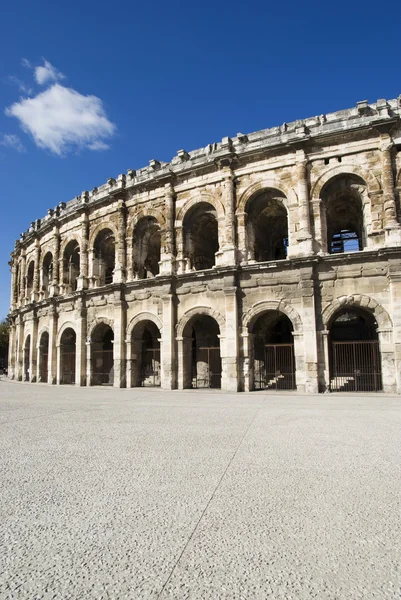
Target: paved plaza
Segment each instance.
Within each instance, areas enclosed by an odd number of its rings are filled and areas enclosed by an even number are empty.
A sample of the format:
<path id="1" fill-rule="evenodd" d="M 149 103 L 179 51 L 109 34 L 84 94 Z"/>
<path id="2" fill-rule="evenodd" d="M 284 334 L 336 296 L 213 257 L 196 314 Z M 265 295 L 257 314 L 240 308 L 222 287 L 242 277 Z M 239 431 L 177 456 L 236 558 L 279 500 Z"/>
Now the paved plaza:
<path id="1" fill-rule="evenodd" d="M 400 464 L 401 398 L 381 395 L 339 395 L 232 394 L 217 392 L 66 387 L 12 383 L 0 380 L 1 460 L 0 533 L 0 599 L 69 599 L 254 599 L 396 599 L 400 593 Z"/>

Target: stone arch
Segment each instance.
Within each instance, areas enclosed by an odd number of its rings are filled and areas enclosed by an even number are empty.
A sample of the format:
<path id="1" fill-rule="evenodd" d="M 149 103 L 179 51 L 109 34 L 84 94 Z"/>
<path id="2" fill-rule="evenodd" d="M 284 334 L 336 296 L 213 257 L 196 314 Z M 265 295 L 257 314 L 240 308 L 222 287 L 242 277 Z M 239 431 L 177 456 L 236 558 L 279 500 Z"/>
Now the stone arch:
<path id="1" fill-rule="evenodd" d="M 162 212 L 156 209 L 149 207 L 143 207 L 138 210 L 133 212 L 133 214 L 128 214 L 127 233 L 126 231 L 127 238 L 132 238 L 134 231 L 135 227 L 142 218 L 150 217 L 154 217 L 160 225 L 161 230 L 165 229 L 166 220 Z"/>
<path id="2" fill-rule="evenodd" d="M 185 217 L 192 208 L 201 202 L 207 203 L 214 207 L 217 214 L 218 220 L 225 217 L 225 211 L 224 206 L 218 196 L 206 191 L 198 190 L 192 194 L 191 198 L 189 198 L 179 210 L 176 216 L 176 226 L 180 226 L 183 221 Z"/>
<path id="3" fill-rule="evenodd" d="M 242 317 L 242 327 L 248 331 L 262 314 L 269 311 L 276 311 L 281 312 L 289 318 L 294 328 L 294 333 L 303 333 L 303 327 L 301 318 L 294 308 L 283 300 L 279 301 L 260 301 L 253 305 Z"/>
<path id="4" fill-rule="evenodd" d="M 110 220 L 108 219 L 99 223 L 90 231 L 89 242 L 89 249 L 92 250 L 97 236 L 102 230 L 110 229 L 116 240 L 117 232 L 117 228 L 115 224 Z"/>
<path id="5" fill-rule="evenodd" d="M 312 187 L 310 196 L 311 200 L 318 200 L 325 185 L 332 179 L 338 176 L 354 175 L 362 179 L 366 186 L 369 193 L 381 191 L 380 185 L 376 177 L 372 173 L 371 171 L 366 171 L 359 166 L 345 163 L 340 163 L 342 164 L 330 167 L 323 172 L 318 178 Z"/>
<path id="6" fill-rule="evenodd" d="M 77 233 L 72 233 L 62 239 L 60 245 L 60 257 L 61 259 L 64 255 L 65 250 L 67 246 L 71 241 L 75 240 L 79 246 L 80 251 L 81 249 L 81 238 L 79 234 Z"/>
<path id="7" fill-rule="evenodd" d="M 41 247 L 40 262 L 40 268 L 43 269 L 43 266 L 44 260 L 47 254 L 50 253 L 52 256 L 53 258 L 54 254 L 54 248 L 52 248 L 52 246 L 48 244 L 45 245 Z"/>
<path id="8" fill-rule="evenodd" d="M 297 196 L 295 191 L 276 178 L 271 176 L 269 177 L 264 177 L 260 180 L 251 184 L 242 191 L 238 197 L 236 213 L 238 214 L 246 212 L 250 200 L 258 193 L 268 189 L 276 190 L 286 197 L 282 200 L 288 214 L 289 210 L 289 204 L 297 204 Z"/>
<path id="9" fill-rule="evenodd" d="M 149 312 L 144 311 L 133 317 L 128 325 L 127 329 L 127 333 L 126 337 L 127 341 L 130 341 L 133 331 L 136 326 L 143 321 L 150 321 L 154 323 L 158 328 L 162 335 L 163 324 L 161 320 L 158 316 L 153 314 Z"/>
<path id="10" fill-rule="evenodd" d="M 40 341 L 40 340 L 43 333 L 49 333 L 49 328 L 46 326 L 42 326 L 38 331 L 37 338 L 38 342 L 38 346 Z"/>
<path id="11" fill-rule="evenodd" d="M 93 334 L 97 326 L 101 324 L 104 324 L 110 327 L 114 333 L 114 321 L 105 317 L 96 317 L 89 325 L 88 329 L 87 334 L 88 339 L 91 340 Z"/>
<path id="12" fill-rule="evenodd" d="M 57 337 L 57 341 L 56 345 L 60 347 L 61 338 L 63 334 L 66 329 L 72 329 L 76 334 L 76 328 L 75 324 L 71 321 L 66 321 L 68 322 L 63 323 L 59 330 L 58 329 Z"/>
<path id="13" fill-rule="evenodd" d="M 219 326 L 220 330 L 220 336 L 223 337 L 225 336 L 225 329 L 226 325 L 224 317 L 218 311 L 206 306 L 198 306 L 190 309 L 182 316 L 176 327 L 176 334 L 178 338 L 182 338 L 186 326 L 190 321 L 194 317 L 200 315 L 206 315 L 212 317 L 216 321 Z"/>
<path id="14" fill-rule="evenodd" d="M 388 313 L 377 301 L 370 297 L 365 295 L 355 294 L 356 295 L 342 296 L 336 299 L 325 308 L 322 313 L 322 320 L 324 329 L 328 330 L 332 320 L 336 313 L 340 310 L 347 307 L 358 307 L 371 313 L 375 318 L 379 329 L 392 329 L 393 326 L 392 321 Z"/>

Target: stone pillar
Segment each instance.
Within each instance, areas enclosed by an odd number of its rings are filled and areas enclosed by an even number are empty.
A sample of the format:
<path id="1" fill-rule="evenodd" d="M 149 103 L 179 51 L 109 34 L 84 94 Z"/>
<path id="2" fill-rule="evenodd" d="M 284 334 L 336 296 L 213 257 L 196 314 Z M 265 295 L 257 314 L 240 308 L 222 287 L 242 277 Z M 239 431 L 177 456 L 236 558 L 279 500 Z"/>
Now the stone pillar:
<path id="1" fill-rule="evenodd" d="M 78 304 L 76 309 L 75 316 L 76 344 L 76 349 L 75 386 L 86 386 L 86 353 L 87 315 L 87 310 L 82 299 Z"/>
<path id="2" fill-rule="evenodd" d="M 86 209 L 81 216 L 81 234 L 80 257 L 80 273 L 77 279 L 77 289 L 80 290 L 88 288 L 88 257 L 89 235 L 89 217 Z"/>
<path id="3" fill-rule="evenodd" d="M 11 273 L 11 285 L 10 304 L 11 310 L 14 310 L 16 306 L 16 269 L 15 260 L 13 259 L 7 264 L 9 264 Z"/>
<path id="4" fill-rule="evenodd" d="M 49 343 L 48 366 L 48 383 L 54 385 L 57 381 L 57 335 L 58 315 L 57 310 L 55 305 L 51 305 L 49 309 Z"/>
<path id="5" fill-rule="evenodd" d="M 124 200 L 118 200 L 118 226 L 116 240 L 116 260 L 113 279 L 113 282 L 118 283 L 125 282 L 127 273 L 126 270 L 126 209 Z"/>
<path id="6" fill-rule="evenodd" d="M 401 266 L 398 258 L 393 258 L 388 260 L 388 276 L 389 282 L 390 304 L 392 311 L 391 317 L 392 321 L 392 326 L 391 337 L 388 331 L 389 328 L 382 327 L 379 331 L 380 350 L 382 362 L 383 380 L 383 391 L 391 391 L 391 387 L 401 395 Z M 391 360 L 393 360 L 392 372 L 391 369 Z"/>
<path id="7" fill-rule="evenodd" d="M 41 254 L 40 241 L 37 237 L 35 244 L 34 270 L 33 287 L 30 300 L 33 302 L 37 301 L 39 296 L 40 272 L 40 258 Z"/>
<path id="8" fill-rule="evenodd" d="M 330 384 L 330 365 L 329 342 L 329 330 L 321 330 L 320 333 L 322 345 L 323 354 L 322 358 L 324 391 L 329 392 L 331 387 Z"/>
<path id="9" fill-rule="evenodd" d="M 222 352 L 222 366 L 224 366 L 222 374 L 222 389 L 232 392 L 238 392 L 238 362 L 239 358 L 238 353 L 238 317 L 236 291 L 236 286 L 224 287 L 225 301 L 225 318 L 226 324 L 224 357 Z"/>
<path id="10" fill-rule="evenodd" d="M 390 327 L 386 328 L 378 329 L 378 335 L 381 360 L 382 382 L 383 391 L 386 393 L 400 393 L 400 374 L 399 345 L 396 352 L 394 351 L 393 332 L 393 328 Z"/>
<path id="11" fill-rule="evenodd" d="M 191 338 L 181 337 L 176 337 L 177 347 L 177 363 L 178 367 L 177 378 L 177 386 L 179 390 L 191 388 L 192 375 L 191 371 L 192 351 L 192 342 Z"/>
<path id="12" fill-rule="evenodd" d="M 175 206 L 174 201 L 174 189 L 172 183 L 167 183 L 165 186 L 164 199 L 165 197 L 165 210 L 166 222 L 164 234 L 164 247 L 162 247 L 162 252 L 160 264 L 160 275 L 169 275 L 173 273 L 174 255 L 174 210 Z"/>
<path id="13" fill-rule="evenodd" d="M 312 245 L 313 240 L 312 240 L 310 219 L 309 204 L 308 168 L 307 170 L 308 161 L 303 150 L 296 151 L 296 158 L 297 162 L 296 167 L 296 174 L 298 199 L 299 230 L 296 236 L 299 252 L 298 250 L 298 255 L 307 255 L 311 254 L 313 250 Z"/>
<path id="14" fill-rule="evenodd" d="M 222 201 L 225 208 L 225 218 L 221 223 L 219 220 L 219 239 L 220 249 L 216 256 L 216 266 L 227 265 L 236 265 L 236 259 L 235 226 L 235 192 L 234 175 L 231 168 L 224 168 L 222 174 L 224 178 L 221 184 L 222 192 Z"/>
<path id="15" fill-rule="evenodd" d="M 126 280 L 129 281 L 133 281 L 134 277 L 133 268 L 133 236 L 131 235 L 126 237 L 126 256 L 127 272 L 127 276 Z"/>
<path id="16" fill-rule="evenodd" d="M 93 382 L 92 375 L 92 356 L 91 352 L 92 344 L 91 340 L 88 336 L 86 339 L 86 384 L 87 386 L 91 386 Z"/>
<path id="17" fill-rule="evenodd" d="M 127 388 L 129 388 L 133 387 L 132 383 L 132 344 L 131 339 L 127 338 L 125 341 L 126 345 L 126 382 Z"/>
<path id="18" fill-rule="evenodd" d="M 176 379 L 176 375 L 175 370 L 176 366 L 175 355 L 175 346 L 174 333 L 175 329 L 174 308 L 174 298 L 172 294 L 167 295 L 162 297 L 163 307 L 163 326 L 161 346 L 161 385 L 162 389 L 172 389 L 175 387 Z"/>
<path id="19" fill-rule="evenodd" d="M 254 379 L 253 340 L 254 336 L 248 332 L 247 327 L 244 327 L 241 334 L 242 342 L 242 351 L 243 355 L 242 366 L 243 388 L 245 392 L 251 392 L 254 388 Z"/>
<path id="20" fill-rule="evenodd" d="M 20 305 L 24 305 L 26 302 L 26 253 L 25 249 L 22 249 L 21 254 L 21 276 L 20 297 Z"/>
<path id="21" fill-rule="evenodd" d="M 62 257 L 60 260 L 60 237 L 58 227 L 56 227 L 54 236 L 53 241 L 53 260 L 52 283 L 50 289 L 50 296 L 56 296 L 59 292 L 59 287 L 61 282 L 62 276 Z"/>
<path id="22" fill-rule="evenodd" d="M 36 314 L 33 314 L 32 322 L 32 331 L 30 347 L 30 366 L 29 364 L 30 382 L 33 383 L 37 381 L 37 370 L 38 366 L 37 359 L 37 345 L 38 323 L 38 318 Z"/>
<path id="23" fill-rule="evenodd" d="M 386 246 L 397 246 L 401 245 L 401 229 L 397 219 L 397 212 L 395 198 L 394 178 L 392 160 L 392 149 L 394 145 L 390 136 L 382 136 L 381 145 L 380 145 L 382 161 L 382 181 L 383 197 L 384 219 L 384 228 L 386 232 Z"/>
<path id="24" fill-rule="evenodd" d="M 237 225 L 238 245 L 238 249 L 237 253 L 238 257 L 238 262 L 244 264 L 248 263 L 249 250 L 247 246 L 247 237 L 246 233 L 247 221 L 247 213 L 236 213 Z"/>
<path id="25" fill-rule="evenodd" d="M 15 359 L 16 377 L 15 378 L 20 381 L 24 380 L 23 379 L 23 336 L 24 326 L 23 321 L 21 315 L 17 316 L 16 333 L 17 338 L 16 341 L 16 359 Z"/>
<path id="26" fill-rule="evenodd" d="M 15 320 L 11 321 L 9 336 L 8 364 L 8 376 L 11 380 L 16 378 L 16 327 Z"/>
<path id="27" fill-rule="evenodd" d="M 177 274 L 183 274 L 186 270 L 186 260 L 184 257 L 184 246 L 183 231 L 182 222 L 175 222 L 176 244 L 176 270 Z"/>
<path id="28" fill-rule="evenodd" d="M 313 267 L 300 268 L 300 285 L 302 296 L 302 321 L 304 352 L 304 391 L 307 393 L 318 393 L 318 367 L 317 344 L 316 321 L 315 299 L 314 288 L 314 271 Z M 301 373 L 296 373 L 297 380 L 300 380 Z M 294 334 L 294 343 L 297 338 Z"/>
<path id="29" fill-rule="evenodd" d="M 125 358 L 126 320 L 126 303 L 120 291 L 116 291 L 114 294 L 114 357 L 114 387 L 126 387 L 126 375 L 125 370 L 126 362 Z"/>

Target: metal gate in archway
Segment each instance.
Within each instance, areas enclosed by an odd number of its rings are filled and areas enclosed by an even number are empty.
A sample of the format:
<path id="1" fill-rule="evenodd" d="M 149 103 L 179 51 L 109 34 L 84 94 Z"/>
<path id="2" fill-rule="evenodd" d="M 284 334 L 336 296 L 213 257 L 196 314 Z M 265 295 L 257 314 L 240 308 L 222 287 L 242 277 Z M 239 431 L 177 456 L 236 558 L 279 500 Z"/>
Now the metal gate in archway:
<path id="1" fill-rule="evenodd" d="M 114 381 L 114 368 L 113 349 L 107 350 L 102 349 L 100 350 L 92 350 L 92 385 L 113 385 Z"/>
<path id="2" fill-rule="evenodd" d="M 75 351 L 73 352 L 68 352 L 62 351 L 61 358 L 61 363 L 60 384 L 75 384 L 75 373 L 76 355 Z"/>
<path id="3" fill-rule="evenodd" d="M 144 353 L 143 360 L 141 368 L 141 386 L 146 387 L 160 387 L 161 383 L 160 372 L 160 348 L 147 348 Z"/>
<path id="4" fill-rule="evenodd" d="M 296 389 L 295 374 L 295 367 L 294 348 L 293 344 L 265 344 L 264 361 L 260 361 L 255 365 L 254 380 L 254 385 L 255 389 L 288 390 L 292 390 Z"/>
<path id="5" fill-rule="evenodd" d="M 39 371 L 40 381 L 44 383 L 48 383 L 48 352 L 42 351 L 40 353 L 39 367 Z"/>
<path id="6" fill-rule="evenodd" d="M 333 341 L 331 345 L 332 350 L 330 382 L 330 391 L 335 392 L 345 391 L 349 392 L 368 391 L 376 392 L 382 390 L 382 384 L 381 363 L 379 343 L 376 339 L 367 341 Z"/>
<path id="7" fill-rule="evenodd" d="M 198 347 L 197 352 L 196 361 L 194 365 L 192 381 L 192 387 L 197 388 L 221 388 L 221 376 L 222 368 L 221 364 L 220 347 Z M 198 364 L 204 364 L 204 368 L 199 369 Z"/>

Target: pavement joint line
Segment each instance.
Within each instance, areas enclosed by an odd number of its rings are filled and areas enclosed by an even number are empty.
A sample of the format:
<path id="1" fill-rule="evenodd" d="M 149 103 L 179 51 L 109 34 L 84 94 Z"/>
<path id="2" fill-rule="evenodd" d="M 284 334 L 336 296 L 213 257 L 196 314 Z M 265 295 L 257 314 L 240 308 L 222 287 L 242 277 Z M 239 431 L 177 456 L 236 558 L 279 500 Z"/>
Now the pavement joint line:
<path id="1" fill-rule="evenodd" d="M 185 552 L 193 538 L 200 524 L 216 494 L 225 476 L 233 462 L 241 446 L 261 409 L 262 408 L 258 408 L 252 418 L 244 433 L 236 447 L 233 454 L 228 463 L 216 485 L 200 516 L 193 529 L 178 558 L 170 572 L 156 599 L 160 599 L 165 590 Z"/>

